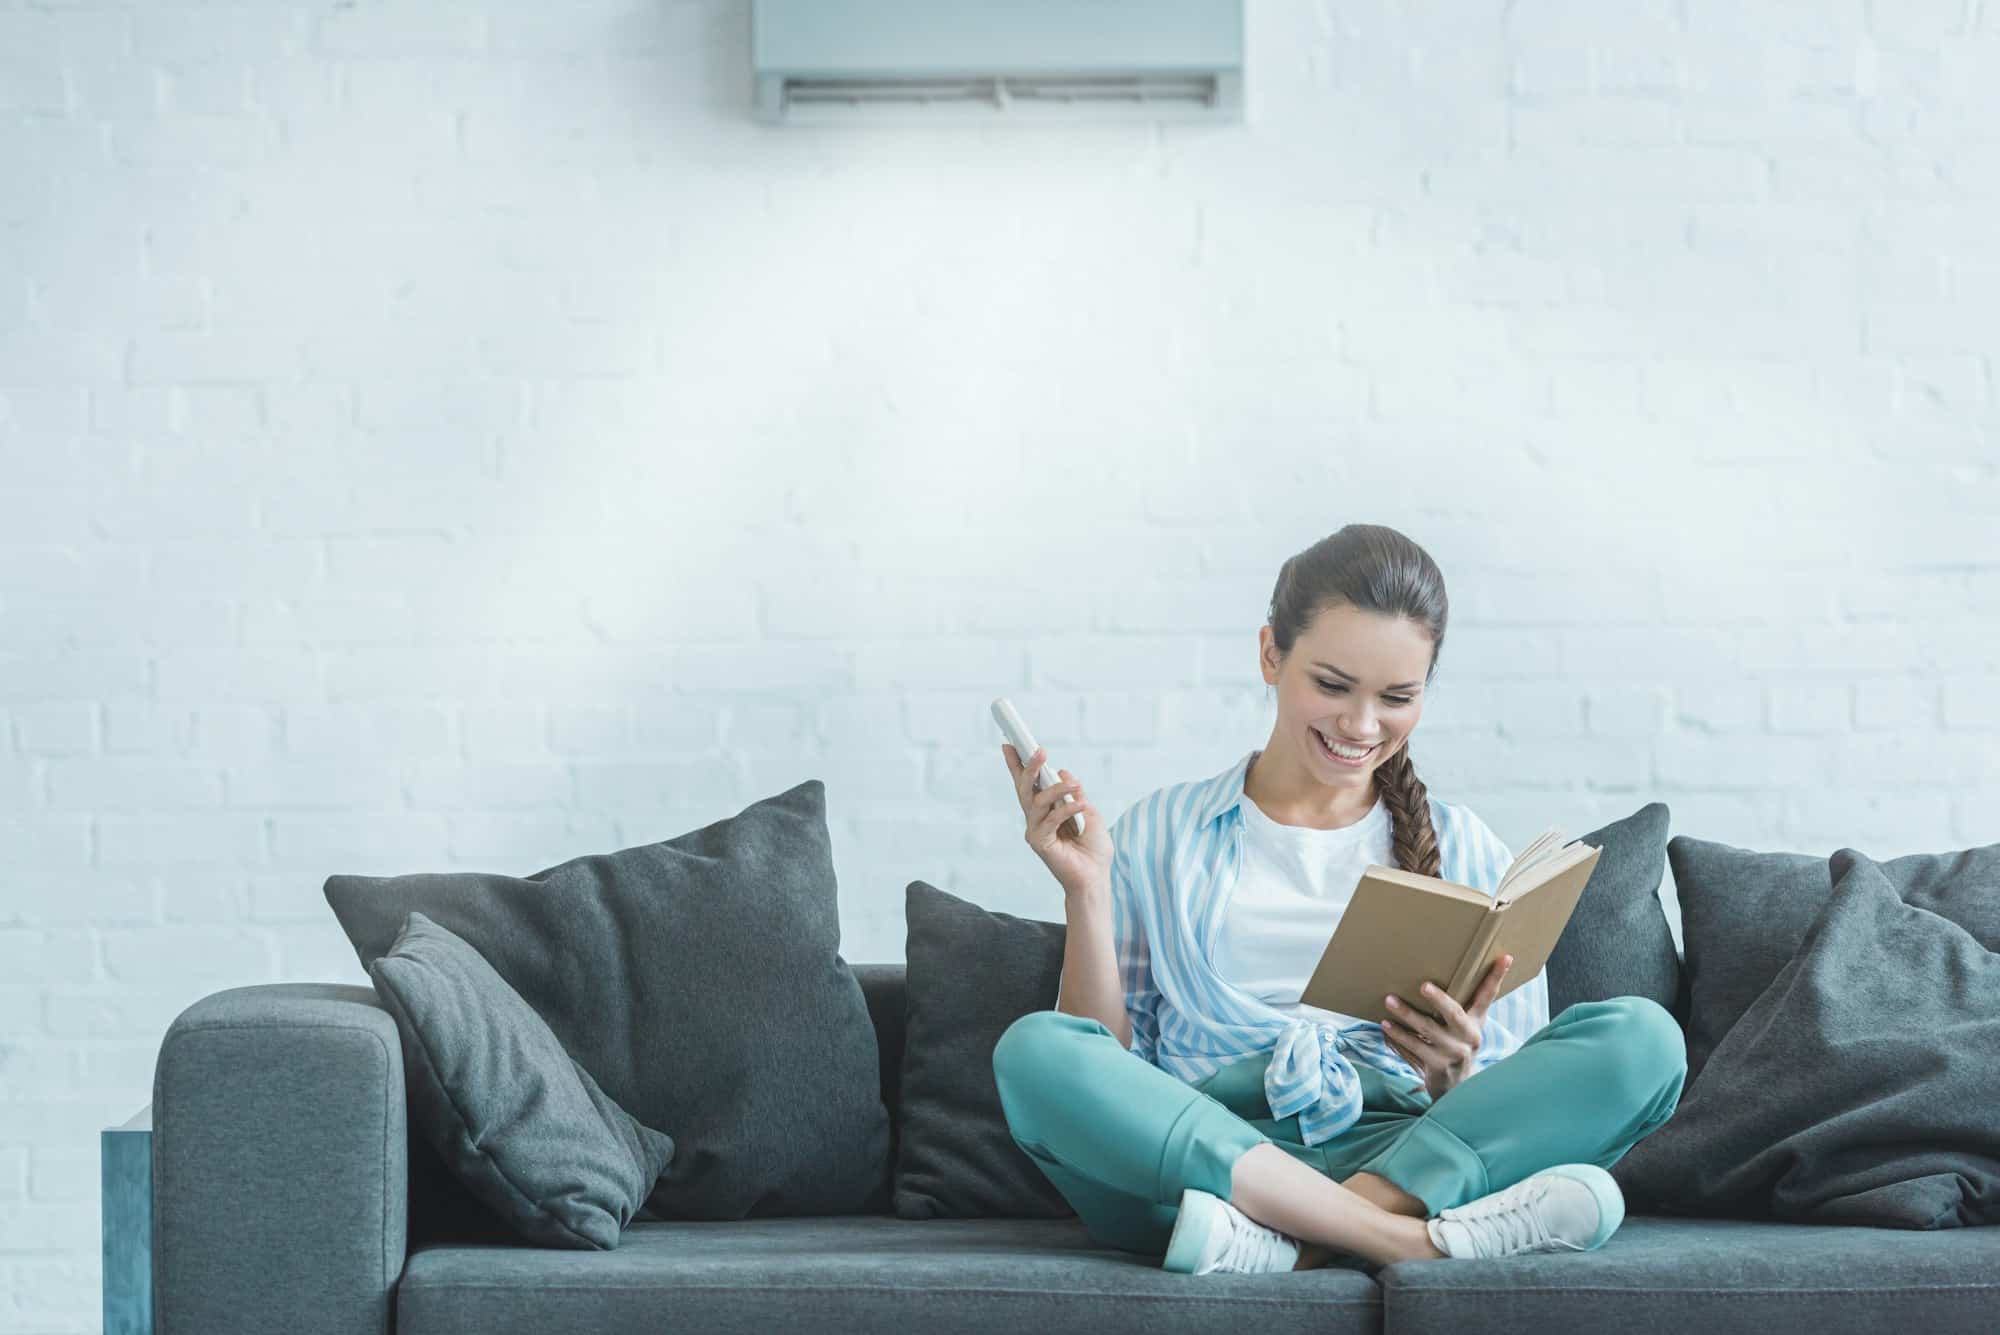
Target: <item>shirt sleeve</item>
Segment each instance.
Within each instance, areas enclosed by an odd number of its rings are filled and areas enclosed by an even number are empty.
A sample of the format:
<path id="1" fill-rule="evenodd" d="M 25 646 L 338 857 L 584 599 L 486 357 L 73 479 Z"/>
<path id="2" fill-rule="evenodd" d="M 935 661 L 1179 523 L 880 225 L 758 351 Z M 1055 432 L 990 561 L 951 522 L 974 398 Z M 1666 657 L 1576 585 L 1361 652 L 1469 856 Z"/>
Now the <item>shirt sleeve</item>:
<path id="1" fill-rule="evenodd" d="M 1474 1074 L 1512 1054 L 1549 1022 L 1549 1002 L 1545 966 L 1534 977 L 1496 1000 L 1487 1012 L 1480 1048 L 1473 1055 Z M 1513 861 L 1513 853 L 1483 821 L 1468 811 L 1466 824 L 1474 839 L 1473 860 L 1479 878 L 1476 883 L 1490 894 L 1496 893 L 1499 881 Z"/>
<path id="2" fill-rule="evenodd" d="M 1133 1031 L 1130 1052 L 1156 1065 L 1158 1026 L 1157 1011 L 1160 995 L 1153 982 L 1150 951 L 1135 905 L 1146 891 L 1137 870 L 1141 862 L 1132 856 L 1132 830 L 1123 815 L 1111 826 L 1115 849 L 1111 871 L 1111 900 L 1115 958 L 1126 1012 Z M 1061 986 L 1059 981 L 1056 1009 L 1060 1009 Z"/>

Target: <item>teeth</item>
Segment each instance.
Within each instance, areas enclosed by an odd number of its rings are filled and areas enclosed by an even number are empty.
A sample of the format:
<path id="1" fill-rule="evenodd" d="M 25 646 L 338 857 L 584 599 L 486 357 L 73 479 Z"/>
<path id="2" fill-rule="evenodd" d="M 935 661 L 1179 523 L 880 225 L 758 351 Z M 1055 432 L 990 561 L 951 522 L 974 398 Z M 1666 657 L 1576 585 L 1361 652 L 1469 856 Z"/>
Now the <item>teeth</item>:
<path id="1" fill-rule="evenodd" d="M 1359 758 L 1367 754 L 1373 748 L 1350 749 L 1333 742 L 1324 735 L 1316 733 L 1327 746 L 1329 750 L 1335 754 L 1344 758 Z"/>

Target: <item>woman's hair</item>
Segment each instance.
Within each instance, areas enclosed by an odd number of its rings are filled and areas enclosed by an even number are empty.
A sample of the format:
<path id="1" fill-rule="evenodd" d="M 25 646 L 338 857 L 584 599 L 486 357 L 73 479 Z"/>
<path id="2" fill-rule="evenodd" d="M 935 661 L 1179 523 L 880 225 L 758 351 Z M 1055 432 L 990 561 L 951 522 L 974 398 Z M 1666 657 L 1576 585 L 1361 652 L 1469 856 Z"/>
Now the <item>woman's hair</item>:
<path id="1" fill-rule="evenodd" d="M 1381 525 L 1349 524 L 1286 560 L 1280 570 L 1270 605 L 1269 623 L 1280 655 L 1288 657 L 1298 637 L 1328 608 L 1344 604 L 1375 613 L 1411 619 L 1428 633 L 1433 643 L 1425 684 L 1435 672 L 1447 622 L 1448 604 L 1441 570 L 1420 546 L 1396 530 Z M 1426 787 L 1416 774 L 1406 741 L 1374 771 L 1393 824 L 1393 857 L 1399 868 L 1432 876 L 1440 875 L 1441 857 L 1431 819 Z"/>

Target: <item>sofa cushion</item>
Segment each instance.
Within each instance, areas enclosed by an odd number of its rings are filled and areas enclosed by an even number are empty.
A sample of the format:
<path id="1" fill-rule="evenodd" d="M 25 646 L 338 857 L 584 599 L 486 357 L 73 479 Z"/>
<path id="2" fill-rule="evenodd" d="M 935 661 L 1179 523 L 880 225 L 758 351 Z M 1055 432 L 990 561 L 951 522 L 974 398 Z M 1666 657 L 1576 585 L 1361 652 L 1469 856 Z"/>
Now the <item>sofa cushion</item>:
<path id="1" fill-rule="evenodd" d="M 1625 817 L 1578 837 L 1578 842 L 1603 850 L 1586 888 L 1545 966 L 1551 1018 L 1576 1003 L 1629 995 L 1646 996 L 1683 1021 L 1686 1013 L 1681 967 L 1659 892 L 1664 877 L 1670 817 L 1668 805 L 1655 800 Z"/>
<path id="2" fill-rule="evenodd" d="M 648 1197 L 648 1213 L 680 1220 L 887 1210 L 889 1116 L 881 1098 L 875 1032 L 858 982 L 838 951 L 840 928 L 822 782 L 814 779 L 751 805 L 736 815 L 662 842 L 578 857 L 523 877 L 475 871 L 328 877 L 324 893 L 365 967 L 389 948 L 408 913 L 418 911 L 468 941 L 547 1023 L 563 1046 L 613 1100 L 644 1124 L 672 1134 L 678 1150 Z"/>
<path id="3" fill-rule="evenodd" d="M 391 948 L 368 966 L 372 981 L 401 1032 L 411 1121 L 469 1190 L 525 1238 L 544 1246 L 610 1250 L 676 1150 L 671 1136 L 636 1122 L 566 1053 L 547 1025 L 469 944 L 418 912 L 412 914 Z"/>
<path id="4" fill-rule="evenodd" d="M 1363 1271 L 1339 1266 L 1280 1274 L 1214 1274 L 1195 1278 L 1162 1270 L 1157 1259 L 1109 1248 L 1091 1238 L 1080 1220 L 904 1220 L 886 1214 L 845 1218 L 633 1223 L 616 1252 L 592 1253 L 517 1247 L 432 1246 L 412 1253 L 396 1290 L 396 1335 L 545 1335 L 549 1332 L 648 1335 L 667 1329 L 706 1332 L 962 1332 L 1019 1335 L 1024 1331 L 1163 1332 L 1253 1328 L 1262 1335 L 1376 1335 L 1381 1329 L 1379 1288 Z M 1464 1329 L 1495 1329 L 1490 1310 L 1482 1322 Z"/>
<path id="5" fill-rule="evenodd" d="M 1621 1335 L 1763 1335 L 1799 1331 L 1828 1335 L 1859 1335 L 1888 1330 L 1962 1333 L 1989 1332 L 2000 1297 L 2000 1229 L 1961 1229 L 1940 1233 L 1844 1226 L 1629 1215 L 1604 1246 L 1592 1252 L 1401 1262 L 1380 1268 L 1385 1329 L 1399 1335 L 1464 1335 L 1470 1331 L 1615 1332 Z"/>
<path id="6" fill-rule="evenodd" d="M 1952 1228 L 2000 1221 L 2000 1063 L 2000 957 L 1951 920 L 1904 901 L 1876 862 L 1844 848 L 1830 860 L 1836 883 L 1794 957 L 1723 1038 L 1669 1121 L 1631 1150 L 1611 1171 L 1641 1199 L 1678 1213 L 1738 1215 L 1916 1229 Z"/>
<path id="7" fill-rule="evenodd" d="M 1715 1046 L 1790 961 L 1831 892 L 1828 858 L 1801 853 L 1759 852 L 1677 834 L 1668 841 L 1668 854 L 1682 913 L 1687 984 L 1688 1086 L 1692 1089 Z M 2000 883 L 2000 843 L 1953 852 L 1907 855 L 1880 862 L 1881 871 L 1905 901 L 1956 922 L 1989 949 L 2000 949 L 2000 897 L 1989 888 Z"/>
<path id="8" fill-rule="evenodd" d="M 408 1137 L 409 1195 L 408 1241 L 412 1247 L 437 1242 L 508 1242 L 518 1240 L 512 1230 L 466 1189 L 413 1128 Z M 850 966 L 862 989 L 878 1045 L 878 1081 L 891 1126 L 890 1154 L 884 1160 L 880 1196 L 886 1203 L 892 1196 L 905 1014 L 905 961 L 854 962 Z M 644 1209 L 634 1218 L 641 1220 L 657 1217 Z"/>
<path id="9" fill-rule="evenodd" d="M 1000 1036 L 1021 1015 L 1051 1006 L 1060 980 L 1067 924 L 1033 920 L 988 910 L 917 879 L 906 886 L 906 1013 L 893 1212 L 903 1218 L 1000 1216 L 1046 1218 L 1074 1215 L 1074 1210 L 1041 1170 L 1014 1142 L 1001 1106 L 993 1071 L 993 1053 Z"/>
<path id="10" fill-rule="evenodd" d="M 1688 1084 L 1690 1088 L 1718 1042 L 1795 953 L 1807 926 L 1825 902 L 1830 887 L 1825 856 L 1786 852 L 1760 852 L 1678 834 L 1669 840 L 1668 854 L 1681 911 L 1687 985 Z"/>

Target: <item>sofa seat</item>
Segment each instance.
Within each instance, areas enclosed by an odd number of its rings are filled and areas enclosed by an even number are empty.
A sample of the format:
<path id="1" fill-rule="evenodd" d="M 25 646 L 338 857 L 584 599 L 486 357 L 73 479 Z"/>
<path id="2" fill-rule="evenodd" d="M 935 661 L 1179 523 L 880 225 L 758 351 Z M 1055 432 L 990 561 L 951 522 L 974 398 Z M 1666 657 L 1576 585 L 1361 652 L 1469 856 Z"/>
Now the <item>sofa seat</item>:
<path id="1" fill-rule="evenodd" d="M 1616 1331 L 1625 1335 L 1759 1335 L 1795 1331 L 1824 1335 L 1872 1335 L 1899 1330 L 1934 1335 L 1989 1335 L 2000 1328 L 2000 1226 L 1925 1231 L 1779 1222 L 1630 1215 L 1603 1248 L 1590 1253 L 1398 1264 L 1378 1269 L 1386 1330 L 1394 1335 L 1463 1335 L 1468 1331 Z"/>
<path id="2" fill-rule="evenodd" d="M 919 1330 L 1141 1332 L 1214 1329 L 1240 1324 L 1251 1309 L 1258 1330 L 1446 1335 L 1488 1331 L 1617 1330 L 1623 1335 L 1761 1335 L 1797 1329 L 1819 1335 L 1873 1335 L 1887 1329 L 1921 1329 L 1927 1335 L 1988 1335 L 2000 1310 L 2000 1228 L 1919 1231 L 1631 1215 L 1608 1245 L 1593 1253 L 1372 1265 L 1359 1261 L 1296 1274 L 1183 1276 L 1166 1272 L 1148 1259 L 1094 1243 L 1077 1220 L 909 1220 L 874 1216 L 634 1223 L 612 1253 L 497 1245 L 429 1245 L 411 1253 L 396 1295 L 398 1335 L 506 1335 L 564 1329 L 637 1335 L 670 1328 L 750 1333 L 806 1325 L 821 1332 Z"/>
<path id="3" fill-rule="evenodd" d="M 613 1252 L 451 1244 L 426 1245 L 411 1253 L 396 1292 L 397 1335 L 544 1335 L 551 1331 L 588 1331 L 595 1335 L 653 1335 L 666 1330 L 756 1333 L 787 1329 L 884 1332 L 1088 1332 L 1092 1335 L 1234 1328 L 1330 1335 L 1381 1331 L 1381 1290 L 1365 1267 L 1343 1267 L 1274 1275 L 1179 1275 L 1146 1258 L 1097 1244 L 1077 1220 L 977 1219 L 903 1220 L 887 1214 L 727 1221 L 634 1222 Z"/>

